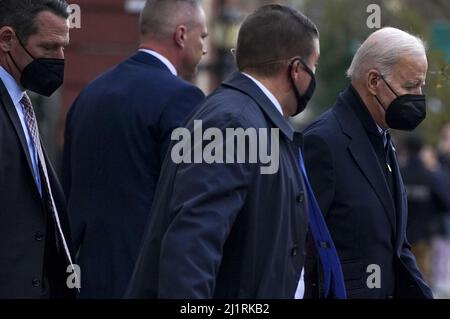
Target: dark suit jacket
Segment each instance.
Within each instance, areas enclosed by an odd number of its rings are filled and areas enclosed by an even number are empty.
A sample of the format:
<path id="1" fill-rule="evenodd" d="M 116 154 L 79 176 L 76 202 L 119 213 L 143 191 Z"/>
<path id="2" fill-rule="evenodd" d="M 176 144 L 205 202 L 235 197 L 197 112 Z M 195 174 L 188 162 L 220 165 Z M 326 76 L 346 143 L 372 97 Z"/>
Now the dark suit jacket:
<path id="1" fill-rule="evenodd" d="M 57 250 L 55 234 L 55 227 L 50 209 L 48 196 L 40 197 L 34 178 L 26 140 L 16 109 L 4 85 L 0 79 L 0 251 L 0 298 L 23 298 L 27 299 L 41 298 L 43 294 L 42 283 L 47 282 L 46 289 L 50 298 L 69 298 L 75 296 L 75 291 L 67 288 L 66 280 L 69 275 L 66 271 L 68 264 L 61 241 Z M 66 212 L 64 195 L 55 173 L 44 151 L 44 153 L 53 195 L 58 211 L 63 231 L 70 249 L 72 247 Z M 44 279 L 44 272 L 47 277 L 48 282 Z"/>
<path id="2" fill-rule="evenodd" d="M 261 175 L 260 164 L 236 164 L 174 164 L 168 156 L 164 164 L 162 174 L 164 178 L 160 180 L 142 248 L 126 297 L 131 298 L 293 298 L 304 262 L 304 247 L 306 239 L 307 223 L 304 188 L 298 161 L 298 151 L 302 138 L 292 128 L 258 87 L 246 76 L 236 73 L 221 85 L 188 121 L 187 127 L 192 133 L 194 120 L 202 120 L 203 130 L 213 127 L 225 132 L 225 128 L 280 128 L 280 163 L 278 172 L 271 175 Z"/>
<path id="3" fill-rule="evenodd" d="M 81 298 L 119 298 L 123 296 L 135 263 L 146 220 L 150 212 L 155 188 L 173 129 L 181 126 L 187 116 L 204 98 L 203 93 L 196 87 L 173 75 L 165 65 L 155 57 L 143 52 L 138 52 L 91 83 L 77 98 L 68 115 L 65 138 L 64 171 L 64 186 L 68 200 L 69 215 L 73 231 L 74 243 L 82 273 Z"/>
<path id="4" fill-rule="evenodd" d="M 309 177 L 340 257 L 349 298 L 428 298 L 433 295 L 420 274 L 406 238 L 407 214 L 407 202 L 406 193 L 395 155 L 395 148 L 391 145 L 394 156 L 391 161 L 396 191 L 394 197 L 391 193 L 384 172 L 371 141 L 365 126 L 371 125 L 371 131 L 379 134 L 375 124 L 363 102 L 352 86 L 339 96 L 335 105 L 310 125 L 305 131 L 305 159 Z M 306 287 L 308 296 L 315 296 L 320 285 L 320 277 L 317 273 L 317 264 L 314 257 L 314 250 L 310 245 L 306 271 Z M 369 265 L 379 265 L 381 272 L 381 288 L 370 289 L 367 284 L 367 279 L 373 283 L 367 271 Z M 383 151 L 381 135 L 376 135 Z"/>

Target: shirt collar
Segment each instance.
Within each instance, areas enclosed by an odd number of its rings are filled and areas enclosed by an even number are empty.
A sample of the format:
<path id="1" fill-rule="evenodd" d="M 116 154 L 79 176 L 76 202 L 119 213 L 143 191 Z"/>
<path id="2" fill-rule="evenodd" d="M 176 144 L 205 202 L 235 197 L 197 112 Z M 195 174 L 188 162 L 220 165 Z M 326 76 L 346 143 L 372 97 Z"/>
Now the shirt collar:
<path id="1" fill-rule="evenodd" d="M 140 52 L 144 52 L 149 54 L 155 57 L 165 64 L 172 74 L 176 76 L 178 75 L 176 68 L 174 66 L 167 58 L 160 54 L 154 51 L 147 49 L 139 49 Z"/>
<path id="2" fill-rule="evenodd" d="M 379 132 L 383 139 L 383 143 L 385 147 L 387 147 L 388 141 L 388 139 L 387 134 L 389 133 L 389 129 L 382 129 L 377 123 L 376 125 L 377 127 Z"/>
<path id="3" fill-rule="evenodd" d="M 279 112 L 280 112 L 282 116 L 284 116 L 283 111 L 281 105 L 274 95 L 259 81 L 250 75 L 246 73 L 242 72 L 242 74 L 243 74 L 252 80 L 263 92 L 269 99 L 274 105 Z"/>
<path id="4" fill-rule="evenodd" d="M 14 105 L 17 105 L 21 100 L 25 92 L 20 87 L 14 78 L 1 66 L 0 67 L 0 78 L 4 84 L 9 94 Z"/>

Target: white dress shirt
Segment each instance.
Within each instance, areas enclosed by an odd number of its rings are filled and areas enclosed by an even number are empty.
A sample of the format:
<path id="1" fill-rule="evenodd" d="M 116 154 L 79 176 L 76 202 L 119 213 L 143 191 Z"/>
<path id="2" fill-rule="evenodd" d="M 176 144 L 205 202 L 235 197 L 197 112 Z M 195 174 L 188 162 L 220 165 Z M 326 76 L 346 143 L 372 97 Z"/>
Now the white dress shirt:
<path id="1" fill-rule="evenodd" d="M 155 57 L 160 60 L 163 64 L 165 64 L 172 74 L 176 76 L 178 75 L 176 68 L 174 66 L 167 58 L 160 54 L 154 51 L 147 49 L 139 49 L 140 52 L 144 52 L 149 54 Z"/>
<path id="2" fill-rule="evenodd" d="M 242 72 L 242 74 L 243 74 L 252 80 L 263 92 L 269 99 L 279 112 L 283 115 L 284 115 L 283 112 L 281 105 L 274 95 L 259 81 L 250 75 L 246 73 Z"/>
<path id="3" fill-rule="evenodd" d="M 389 129 L 382 129 L 377 123 L 376 125 L 383 139 L 383 143 L 385 148 L 387 147 L 387 143 L 388 143 L 386 134 L 389 133 Z"/>

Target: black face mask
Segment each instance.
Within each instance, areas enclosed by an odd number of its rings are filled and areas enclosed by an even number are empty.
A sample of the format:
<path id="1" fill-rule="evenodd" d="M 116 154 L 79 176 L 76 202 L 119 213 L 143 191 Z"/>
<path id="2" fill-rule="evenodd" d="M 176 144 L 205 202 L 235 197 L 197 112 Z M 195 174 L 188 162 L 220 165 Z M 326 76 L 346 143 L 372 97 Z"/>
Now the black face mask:
<path id="1" fill-rule="evenodd" d="M 65 61 L 64 59 L 36 58 L 27 50 L 19 39 L 19 42 L 22 47 L 32 59 L 34 60 L 21 71 L 9 52 L 8 53 L 15 66 L 21 73 L 21 77 L 20 81 L 22 86 L 27 89 L 44 96 L 50 96 L 62 85 L 64 77 L 64 71 Z"/>
<path id="2" fill-rule="evenodd" d="M 299 114 L 305 110 L 308 103 L 311 99 L 314 93 L 316 86 L 315 76 L 311 69 L 307 66 L 305 62 L 299 57 L 299 58 L 294 59 L 291 63 L 289 67 L 289 78 L 291 82 L 297 101 L 297 108 L 296 113 L 291 116 L 295 116 Z M 291 76 L 293 65 L 298 59 L 303 65 L 305 70 L 311 77 L 309 85 L 307 89 L 303 95 L 301 95 L 293 80 Z"/>
<path id="3" fill-rule="evenodd" d="M 416 95 L 408 94 L 399 96 L 386 81 L 382 75 L 381 77 L 389 88 L 397 97 L 394 101 L 393 100 L 387 109 L 386 109 L 381 102 L 377 95 L 375 96 L 378 101 L 385 111 L 385 116 L 386 122 L 390 128 L 405 131 L 412 131 L 420 125 L 426 117 L 426 100 L 425 95 Z"/>

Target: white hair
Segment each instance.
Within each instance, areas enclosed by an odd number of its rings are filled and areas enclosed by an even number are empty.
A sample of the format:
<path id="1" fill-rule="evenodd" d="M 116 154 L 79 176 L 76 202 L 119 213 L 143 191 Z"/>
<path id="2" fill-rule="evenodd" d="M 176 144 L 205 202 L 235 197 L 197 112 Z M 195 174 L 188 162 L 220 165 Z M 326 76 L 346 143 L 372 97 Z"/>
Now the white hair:
<path id="1" fill-rule="evenodd" d="M 385 27 L 371 34 L 360 47 L 354 57 L 350 67 L 347 72 L 347 76 L 354 80 L 361 80 L 370 69 L 376 69 L 384 76 L 388 78 L 392 75 L 392 71 L 399 58 L 403 56 L 416 55 L 426 55 L 426 49 L 425 44 L 421 39 L 406 32 L 392 27 Z"/>

